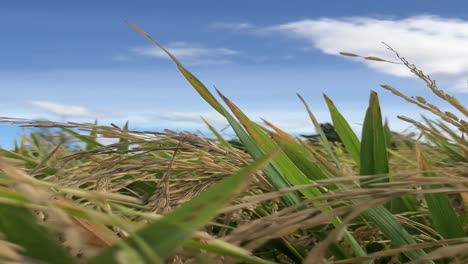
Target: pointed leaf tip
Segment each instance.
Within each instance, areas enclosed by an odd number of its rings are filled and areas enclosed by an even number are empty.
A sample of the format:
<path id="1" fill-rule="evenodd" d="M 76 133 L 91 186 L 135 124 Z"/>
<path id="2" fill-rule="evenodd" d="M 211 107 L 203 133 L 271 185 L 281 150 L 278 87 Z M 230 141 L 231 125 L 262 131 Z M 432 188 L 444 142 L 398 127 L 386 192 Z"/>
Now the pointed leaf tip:
<path id="1" fill-rule="evenodd" d="M 376 92 L 372 90 L 371 89 L 370 98 L 369 102 L 372 103 L 376 101 L 377 100 L 378 102 L 378 96 L 377 92 Z"/>

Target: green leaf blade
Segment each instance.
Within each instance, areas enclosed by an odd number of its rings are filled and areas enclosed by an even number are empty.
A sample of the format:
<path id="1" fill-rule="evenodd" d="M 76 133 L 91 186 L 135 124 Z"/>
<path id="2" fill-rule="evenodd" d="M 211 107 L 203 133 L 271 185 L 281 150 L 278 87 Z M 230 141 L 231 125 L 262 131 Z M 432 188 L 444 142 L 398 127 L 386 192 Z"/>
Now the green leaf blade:
<path id="1" fill-rule="evenodd" d="M 164 217 L 138 231 L 133 235 L 147 243 L 156 254 L 162 258 L 167 258 L 175 250 L 183 245 L 186 240 L 190 239 L 194 232 L 205 224 L 216 215 L 226 202 L 239 193 L 247 186 L 248 178 L 252 174 L 266 165 L 276 152 L 275 151 L 254 162 L 250 165 L 231 176 L 226 178 L 214 186 L 203 192 L 198 196 L 185 203 Z M 119 246 L 115 245 L 89 261 L 88 264 L 99 263 L 112 263 L 115 259 L 116 255 L 119 250 Z M 133 248 L 140 251 L 131 236 L 126 242 L 133 246 Z"/>
<path id="2" fill-rule="evenodd" d="M 325 95 L 324 94 L 324 98 L 328 106 L 332 121 L 337 133 L 342 141 L 344 146 L 358 166 L 360 166 L 360 151 L 361 145 L 358 138 L 352 129 L 349 124 L 343 116 L 338 110 L 330 98 Z"/>

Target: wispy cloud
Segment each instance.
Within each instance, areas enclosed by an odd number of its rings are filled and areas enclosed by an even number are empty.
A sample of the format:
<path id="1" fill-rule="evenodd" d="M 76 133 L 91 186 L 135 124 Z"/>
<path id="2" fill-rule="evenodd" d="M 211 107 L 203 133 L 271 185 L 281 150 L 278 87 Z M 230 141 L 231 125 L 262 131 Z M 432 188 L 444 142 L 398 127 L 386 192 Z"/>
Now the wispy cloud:
<path id="1" fill-rule="evenodd" d="M 94 112 L 87 108 L 82 106 L 62 104 L 60 103 L 48 101 L 29 101 L 28 104 L 42 109 L 52 113 L 60 116 L 71 117 L 77 117 L 96 118 L 98 115 L 98 113 Z"/>
<path id="2" fill-rule="evenodd" d="M 231 23 L 221 22 L 211 23 L 210 28 L 212 28 L 221 31 L 228 31 L 236 33 L 240 33 L 249 35 L 258 36 L 267 36 L 272 35 L 273 32 L 269 29 L 265 29 L 265 27 L 260 26 L 245 22 L 233 23 Z"/>
<path id="3" fill-rule="evenodd" d="M 222 47 L 216 48 L 210 48 L 198 46 L 192 46 L 187 43 L 183 42 L 173 42 L 165 46 L 173 55 L 182 60 L 187 64 L 195 65 L 208 64 L 223 64 L 231 62 L 230 57 L 234 56 L 239 54 L 241 52 L 231 49 Z M 131 50 L 133 52 L 140 55 L 162 59 L 171 59 L 160 48 L 152 46 L 148 46 L 146 47 L 136 47 Z"/>
<path id="4" fill-rule="evenodd" d="M 123 55 L 117 55 L 113 57 L 113 60 L 118 61 L 123 61 L 121 62 L 130 61 L 133 59 L 131 57 Z"/>
<path id="5" fill-rule="evenodd" d="M 156 119 L 164 120 L 169 121 L 181 123 L 189 123 L 202 124 L 202 118 L 206 120 L 209 123 L 213 125 L 227 125 L 227 121 L 223 116 L 216 112 L 170 112 L 166 113 L 161 113 L 155 116 Z"/>
<path id="6" fill-rule="evenodd" d="M 307 116 L 304 112 L 290 112 L 284 113 L 265 111 L 247 111 L 246 114 L 251 117 L 254 122 L 264 125 L 262 118 L 291 133 L 309 133 L 313 131 L 313 126 Z M 226 127 L 228 124 L 225 117 L 214 111 L 212 112 L 170 112 L 158 114 L 153 116 L 152 120 L 164 121 L 176 124 L 181 127 L 196 126 L 194 125 L 205 126 L 202 120 L 202 118 L 212 125 L 219 128 Z M 319 111 L 315 114 L 326 119 L 329 112 L 323 111 Z"/>
<path id="7" fill-rule="evenodd" d="M 312 20 L 314 19 L 296 21 L 267 28 L 263 31 L 279 32 L 287 36 L 308 42 L 310 46 L 327 54 L 338 55 L 341 50 L 367 56 L 374 56 L 392 59 L 394 58 L 380 42 L 385 42 L 390 45 L 396 50 L 425 72 L 447 81 L 451 88 L 460 91 L 468 92 L 466 84 L 466 77 L 468 73 L 468 50 L 465 45 L 468 41 L 468 21 L 459 19 L 452 19 L 433 16 L 416 16 L 403 19 L 381 19 L 365 17 L 355 17 L 339 19 L 331 19 L 327 18 Z M 355 60 L 377 70 L 389 74 L 402 77 L 411 76 L 410 72 L 403 66 L 384 63 L 378 63 L 362 60 Z"/>
<path id="8" fill-rule="evenodd" d="M 218 22 L 211 24 L 212 29 L 213 28 L 220 29 L 224 29 L 236 31 L 247 30 L 252 29 L 255 27 L 252 24 L 243 22 L 244 23 L 231 23 Z"/>

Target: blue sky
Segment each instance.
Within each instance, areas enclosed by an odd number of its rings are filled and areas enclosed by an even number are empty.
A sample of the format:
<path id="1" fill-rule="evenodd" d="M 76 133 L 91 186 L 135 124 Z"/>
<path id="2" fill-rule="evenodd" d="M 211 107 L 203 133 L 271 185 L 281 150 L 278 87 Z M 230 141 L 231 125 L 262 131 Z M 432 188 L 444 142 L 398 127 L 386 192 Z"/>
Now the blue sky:
<path id="1" fill-rule="evenodd" d="M 295 93 L 301 93 L 321 121 L 330 120 L 321 93 L 329 95 L 358 132 L 363 118 L 370 89 L 379 93 L 384 114 L 396 131 L 408 127 L 394 118 L 398 113 L 417 118 L 419 110 L 380 88 L 378 84 L 389 84 L 410 95 L 422 95 L 434 103 L 441 103 L 431 97 L 423 83 L 417 80 L 402 66 L 363 61 L 336 55 L 341 50 L 367 55 L 395 59 L 380 42 L 385 41 L 437 80 L 441 88 L 458 96 L 462 102 L 466 102 L 468 63 L 468 4 L 464 1 L 280 1 L 51 1 L 2 0 L 0 4 L 0 87 L 2 94 L 0 101 L 0 116 L 31 118 L 44 118 L 57 121 L 80 121 L 87 122 L 97 119 L 105 125 L 111 122 L 122 124 L 129 119 L 132 128 L 158 130 L 165 128 L 180 130 L 206 130 L 199 116 L 205 117 L 218 128 L 223 128 L 226 122 L 209 107 L 188 84 L 169 60 L 154 46 L 124 23 L 130 21 L 138 25 L 171 51 L 211 89 L 214 85 L 256 120 L 262 117 L 293 133 L 313 133 L 313 127 Z M 7 145 L 18 133 L 18 129 L 1 125 L 0 130 L 0 145 Z"/>

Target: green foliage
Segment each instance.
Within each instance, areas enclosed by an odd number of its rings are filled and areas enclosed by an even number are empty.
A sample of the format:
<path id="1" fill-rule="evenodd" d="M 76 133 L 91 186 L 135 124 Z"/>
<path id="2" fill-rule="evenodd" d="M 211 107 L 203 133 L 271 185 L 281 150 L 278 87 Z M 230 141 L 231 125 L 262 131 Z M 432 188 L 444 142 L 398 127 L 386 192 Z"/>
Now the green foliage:
<path id="1" fill-rule="evenodd" d="M 52 236 L 50 232 L 38 223 L 36 218 L 30 211 L 25 208 L 4 204 L 0 205 L 0 206 L 0 231 L 3 235 L 2 239 L 21 246 L 25 251 L 21 253 L 32 259 L 40 260 L 45 263 L 53 263 L 57 264 L 66 263 L 77 263 L 66 251 L 64 247 L 59 244 Z"/>
<path id="2" fill-rule="evenodd" d="M 330 98 L 324 95 L 325 100 L 328 106 L 331 117 L 336 130 L 341 140 L 355 162 L 359 167 L 360 161 L 360 147 L 361 145 L 358 138 L 355 133 L 351 128 L 349 124 L 346 120 L 338 110 Z"/>

